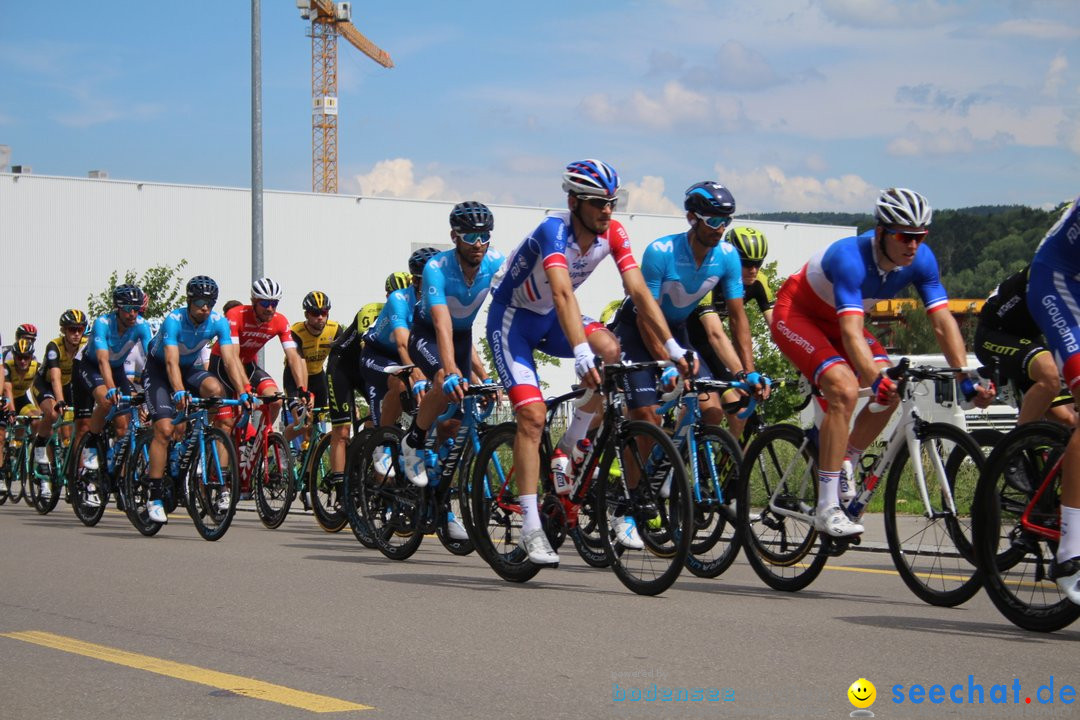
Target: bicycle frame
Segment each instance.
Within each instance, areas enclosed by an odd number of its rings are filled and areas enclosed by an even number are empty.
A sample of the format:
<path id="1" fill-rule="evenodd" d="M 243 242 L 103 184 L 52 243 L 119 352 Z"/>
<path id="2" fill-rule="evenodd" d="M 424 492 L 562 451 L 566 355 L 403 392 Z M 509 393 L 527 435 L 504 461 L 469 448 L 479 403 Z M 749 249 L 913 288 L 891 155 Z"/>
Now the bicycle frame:
<path id="1" fill-rule="evenodd" d="M 194 443 L 200 462 L 198 477 L 203 485 L 207 484 L 206 462 L 208 457 L 204 430 L 211 424 L 206 405 L 236 407 L 241 405 L 241 401 L 218 398 L 207 400 L 191 399 L 188 411 L 173 418 L 173 424 L 187 423 L 188 427 L 181 442 L 186 448 L 188 443 Z M 171 461 L 169 469 L 171 475 L 178 479 L 183 477 L 188 469 L 182 451 L 175 474 L 172 472 Z M 221 478 L 221 461 L 216 443 L 210 443 L 212 459 L 218 470 L 213 476 Z M 241 418 L 241 425 L 246 420 L 246 416 Z M 192 412 L 191 407 L 197 408 Z"/>
<path id="2" fill-rule="evenodd" d="M 1021 527 L 1026 531 L 1050 541 L 1059 542 L 1061 535 L 1060 529 L 1045 526 L 1032 521 L 1031 514 L 1048 490 L 1053 484 L 1053 480 L 1060 474 L 1065 454 L 1061 453 L 1049 470 L 1044 475 L 1039 487 L 1031 499 L 1027 504 L 1020 518 Z"/>

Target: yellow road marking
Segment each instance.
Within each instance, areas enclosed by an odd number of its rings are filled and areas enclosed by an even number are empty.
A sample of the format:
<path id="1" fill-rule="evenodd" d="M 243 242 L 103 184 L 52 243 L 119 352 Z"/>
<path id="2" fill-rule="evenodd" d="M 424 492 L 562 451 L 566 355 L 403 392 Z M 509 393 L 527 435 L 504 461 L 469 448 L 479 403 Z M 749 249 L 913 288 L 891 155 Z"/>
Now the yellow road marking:
<path id="1" fill-rule="evenodd" d="M 229 691 L 236 694 L 320 713 L 371 710 L 373 707 L 298 690 L 253 679 L 166 660 L 109 647 L 85 642 L 72 638 L 40 631 L 27 631 L 0 634 L 0 637 L 6 637 L 195 683 Z"/>

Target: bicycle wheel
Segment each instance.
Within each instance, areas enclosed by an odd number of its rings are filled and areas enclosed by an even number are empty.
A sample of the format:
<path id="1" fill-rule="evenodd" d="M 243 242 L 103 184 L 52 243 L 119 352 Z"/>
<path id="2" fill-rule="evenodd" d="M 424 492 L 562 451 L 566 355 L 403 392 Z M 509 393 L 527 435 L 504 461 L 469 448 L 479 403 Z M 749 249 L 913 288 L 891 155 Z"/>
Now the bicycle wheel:
<path id="1" fill-rule="evenodd" d="M 83 452 L 91 446 L 88 440 L 89 433 L 84 433 L 76 447 L 71 461 L 74 466 L 71 479 L 71 504 L 77 518 L 88 527 L 93 527 L 99 522 L 104 513 L 106 507 L 111 485 L 105 466 L 106 462 L 106 444 L 103 438 L 94 443 L 98 461 L 98 468 L 88 469 L 83 466 L 82 459 Z M 96 495 L 97 505 L 88 504 L 90 494 Z"/>
<path id="2" fill-rule="evenodd" d="M 686 560 L 693 537 L 693 504 L 685 465 L 671 439 L 660 427 L 644 421 L 624 422 L 613 445 L 604 448 L 600 466 L 601 490 L 597 495 L 597 517 L 599 529 L 612 569 L 623 584 L 637 594 L 656 595 L 668 589 L 678 577 Z M 633 517 L 643 544 L 641 549 L 628 548 L 615 540 L 614 518 L 628 513 Z M 659 511 L 658 518 L 649 518 L 641 505 L 652 502 Z M 637 495 L 642 501 L 635 502 L 630 491 L 629 480 L 638 477 Z M 620 458 L 622 473 L 613 474 L 609 470 L 616 457 Z"/>
<path id="3" fill-rule="evenodd" d="M 520 547 L 521 533 L 521 510 L 518 504 L 513 447 L 517 427 L 515 423 L 502 423 L 486 433 L 473 465 L 470 502 L 477 550 L 499 576 L 511 582 L 526 582 L 538 573 L 541 567 L 529 561 L 527 553 Z"/>
<path id="4" fill-rule="evenodd" d="M 146 506 L 149 499 L 149 487 L 147 479 L 149 463 L 149 448 L 154 432 L 150 429 L 144 429 L 139 431 L 131 456 L 127 459 L 122 488 L 124 511 L 132 525 L 144 536 L 153 536 L 160 530 L 163 524 L 152 521 L 149 517 Z"/>
<path id="5" fill-rule="evenodd" d="M 227 434 L 216 428 L 204 428 L 202 447 L 197 447 L 184 473 L 188 511 L 200 535 L 208 541 L 215 541 L 221 538 L 228 529 L 234 517 L 240 491 L 235 447 Z M 227 503 L 222 495 L 228 491 Z"/>
<path id="6" fill-rule="evenodd" d="M 698 477 L 692 490 L 694 502 L 694 536 L 686 563 L 687 570 L 698 577 L 715 578 L 724 572 L 737 557 L 741 544 L 735 501 L 739 483 L 739 470 L 742 464 L 742 454 L 736 440 L 724 429 L 713 426 L 700 426 L 695 433 Z M 683 454 L 689 468 L 689 442 L 683 448 Z"/>
<path id="7" fill-rule="evenodd" d="M 326 434 L 321 437 L 311 452 L 313 453 L 308 472 L 307 485 L 309 490 L 311 507 L 317 522 L 326 532 L 335 533 L 343 529 L 347 523 L 348 519 L 342 506 L 340 494 L 343 488 L 340 484 L 335 484 L 331 479 L 332 474 L 330 458 L 330 448 L 331 434 Z M 357 442 L 358 438 L 354 438 L 350 444 Z"/>
<path id="8" fill-rule="evenodd" d="M 455 540 L 449 537 L 448 523 L 444 517 L 438 518 L 435 533 L 442 544 L 450 553 L 460 556 L 467 556 L 475 550 L 474 534 L 468 500 L 469 476 L 471 464 L 473 460 L 473 452 L 467 440 L 458 462 L 450 487 L 446 492 L 446 496 L 441 513 L 451 512 L 466 529 L 469 538 L 465 540 Z"/>
<path id="9" fill-rule="evenodd" d="M 924 476 L 929 509 L 925 505 L 917 483 L 914 461 L 906 444 L 900 448 L 887 479 L 884 510 L 885 529 L 891 555 L 902 580 L 919 598 L 932 605 L 950 607 L 959 605 L 971 598 L 979 589 L 981 578 L 974 563 L 974 553 L 971 541 L 972 503 L 979 472 L 984 460 L 980 447 L 965 431 L 947 423 L 929 423 L 917 431 L 920 439 L 920 457 L 917 462 Z M 955 514 L 948 506 L 948 493 L 954 498 Z"/>
<path id="10" fill-rule="evenodd" d="M 281 434 L 272 431 L 267 438 L 267 447 L 265 455 L 258 457 L 253 472 L 253 491 L 257 513 L 264 526 L 270 529 L 276 529 L 284 522 L 295 496 L 294 462 L 291 451 Z"/>
<path id="11" fill-rule="evenodd" d="M 30 452 L 27 448 L 27 441 L 22 441 L 14 455 L 13 464 L 9 460 L 10 474 L 7 479 L 8 483 L 8 495 L 14 505 L 26 497 L 26 478 L 29 472 L 28 460 Z"/>
<path id="12" fill-rule="evenodd" d="M 1014 429 L 997 446 L 987 460 L 979 479 L 974 506 L 976 520 L 974 538 L 977 562 L 984 579 L 984 586 L 993 603 L 1008 620 L 1027 631 L 1050 632 L 1062 629 L 1080 618 L 1080 606 L 1071 602 L 1048 577 L 1049 565 L 1057 550 L 1057 540 L 1046 537 L 1060 530 L 1060 504 L 1061 476 L 1058 470 L 1036 504 L 1032 502 L 1047 473 L 1054 468 L 1069 439 L 1070 431 L 1061 425 L 1045 422 L 1033 422 Z M 1029 510 L 1028 527 L 1021 525 L 1021 516 Z"/>
<path id="13" fill-rule="evenodd" d="M 419 526 L 422 510 L 427 504 L 429 490 L 416 487 L 404 475 L 400 454 L 404 431 L 395 426 L 373 428 L 362 446 L 363 460 L 360 487 L 360 501 L 365 520 L 380 552 L 390 559 L 403 561 L 415 553 L 424 538 Z M 380 456 L 390 453 L 392 465 L 397 470 L 392 477 L 379 475 L 371 458 Z"/>
<path id="14" fill-rule="evenodd" d="M 820 574 L 827 560 L 818 543 L 818 532 L 805 519 L 782 512 L 813 514 L 817 501 L 817 470 L 815 452 L 802 429 L 791 424 L 778 424 L 766 428 L 757 435 L 745 452 L 736 504 L 742 543 L 748 561 L 758 576 L 772 589 L 791 592 L 805 588 Z"/>
<path id="15" fill-rule="evenodd" d="M 363 455 L 365 441 L 361 438 L 353 442 L 348 447 L 342 498 L 347 521 L 358 542 L 370 549 L 377 549 L 375 538 L 364 514 L 361 487 L 365 477 L 366 465 L 370 465 L 370 458 Z M 363 437 L 367 437 L 366 430 Z"/>

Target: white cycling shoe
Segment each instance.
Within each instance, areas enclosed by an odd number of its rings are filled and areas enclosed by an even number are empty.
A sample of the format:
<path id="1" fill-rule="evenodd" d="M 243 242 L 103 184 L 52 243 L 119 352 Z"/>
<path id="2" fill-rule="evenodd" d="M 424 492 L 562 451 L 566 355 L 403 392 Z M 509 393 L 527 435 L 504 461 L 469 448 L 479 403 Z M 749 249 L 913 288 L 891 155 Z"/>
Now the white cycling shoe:
<path id="1" fill-rule="evenodd" d="M 814 528 L 818 531 L 833 537 L 846 537 L 860 534 L 864 532 L 864 527 L 860 524 L 853 522 L 838 505 L 833 505 L 825 510 L 817 512 L 814 517 Z"/>
<path id="2" fill-rule="evenodd" d="M 419 487 L 423 487 L 427 486 L 428 482 L 427 472 L 423 455 L 424 450 L 411 447 L 407 441 L 403 440 L 401 445 L 402 457 L 402 462 L 407 479 L 415 486 Z"/>
<path id="3" fill-rule="evenodd" d="M 468 533 L 464 525 L 458 520 L 453 512 L 447 512 L 447 530 L 449 538 L 456 541 L 465 541 L 469 539 Z"/>
<path id="4" fill-rule="evenodd" d="M 644 549 L 645 545 L 637 529 L 635 519 L 631 516 L 619 516 L 614 518 L 615 541 L 630 550 L 639 550 Z"/>
<path id="5" fill-rule="evenodd" d="M 1080 555 L 1061 563 L 1056 562 L 1051 565 L 1051 573 L 1058 587 L 1072 603 L 1080 605 Z"/>
<path id="6" fill-rule="evenodd" d="M 526 552 L 530 561 L 537 565 L 546 566 L 557 566 L 560 558 L 552 548 L 542 528 L 523 534 L 519 544 L 520 548 Z"/>
<path id="7" fill-rule="evenodd" d="M 149 519 L 154 522 L 164 524 L 168 522 L 168 519 L 161 500 L 150 500 L 147 504 L 147 511 Z"/>
<path id="8" fill-rule="evenodd" d="M 396 471 L 393 465 L 392 459 L 392 454 L 389 448 L 383 448 L 374 450 L 372 457 L 375 472 L 380 475 L 386 478 L 392 478 L 396 476 Z"/>

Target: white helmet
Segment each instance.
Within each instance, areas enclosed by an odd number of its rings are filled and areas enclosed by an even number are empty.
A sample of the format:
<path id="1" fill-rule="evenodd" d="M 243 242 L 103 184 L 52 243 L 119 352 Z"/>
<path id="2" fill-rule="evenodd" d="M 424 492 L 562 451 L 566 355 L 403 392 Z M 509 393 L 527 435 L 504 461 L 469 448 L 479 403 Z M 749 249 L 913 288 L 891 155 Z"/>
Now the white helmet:
<path id="1" fill-rule="evenodd" d="M 251 298 L 258 300 L 280 300 L 283 294 L 279 284 L 269 278 L 261 278 L 253 283 L 251 287 Z"/>
<path id="2" fill-rule="evenodd" d="M 932 208 L 924 196 L 909 189 L 901 188 L 890 188 L 882 191 L 877 200 L 876 205 L 875 215 L 880 224 L 916 227 L 926 227 L 931 223 L 932 213 Z"/>

